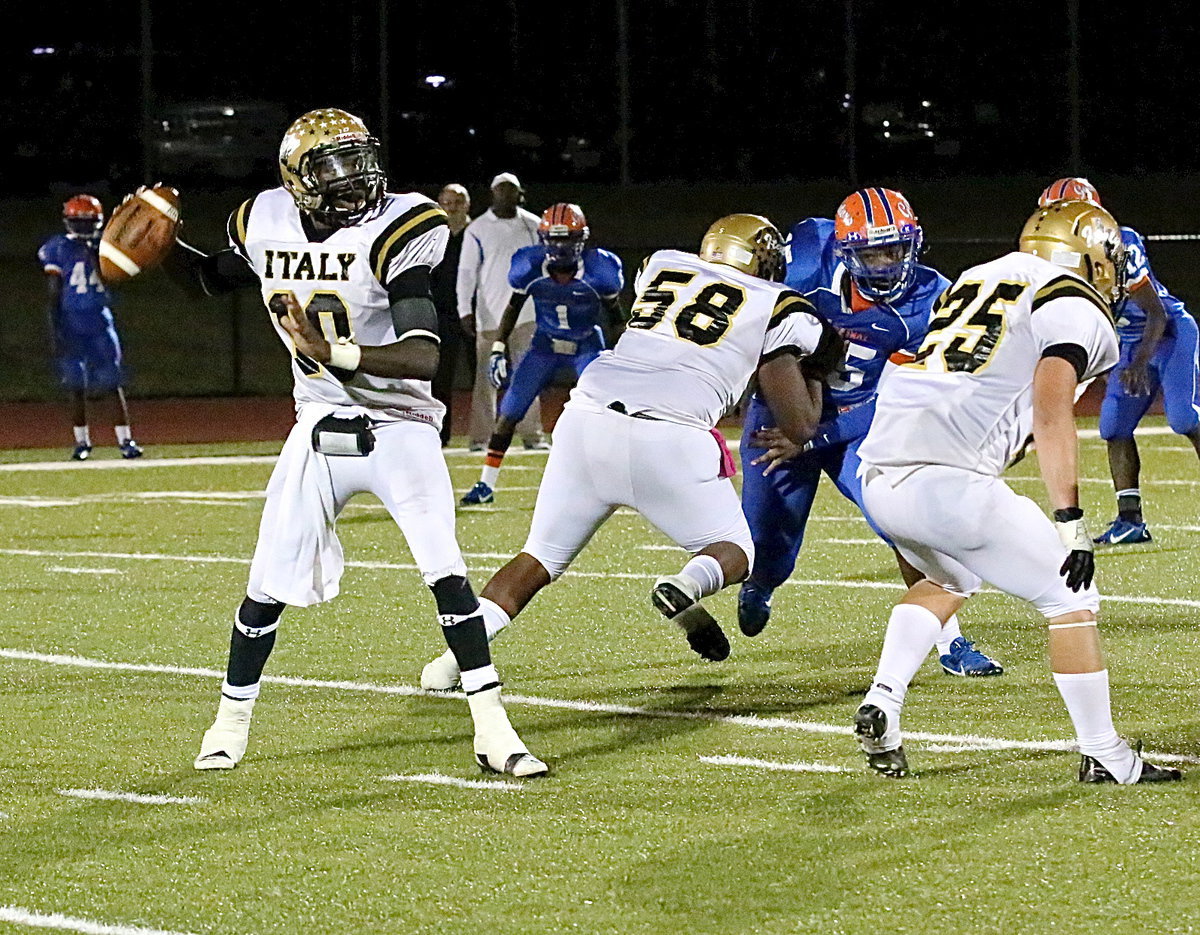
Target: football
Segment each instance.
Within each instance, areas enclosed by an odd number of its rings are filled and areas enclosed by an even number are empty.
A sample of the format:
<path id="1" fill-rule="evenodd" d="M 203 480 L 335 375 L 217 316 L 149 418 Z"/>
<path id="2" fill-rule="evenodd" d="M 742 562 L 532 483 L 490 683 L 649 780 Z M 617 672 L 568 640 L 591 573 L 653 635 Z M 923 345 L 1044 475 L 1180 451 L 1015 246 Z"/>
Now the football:
<path id="1" fill-rule="evenodd" d="M 180 194 L 173 188 L 159 184 L 149 188 L 143 188 L 127 198 L 114 212 L 104 228 L 99 249 L 101 275 L 106 283 L 115 284 L 125 282 L 161 262 L 174 245 L 176 231 L 180 222 Z"/>

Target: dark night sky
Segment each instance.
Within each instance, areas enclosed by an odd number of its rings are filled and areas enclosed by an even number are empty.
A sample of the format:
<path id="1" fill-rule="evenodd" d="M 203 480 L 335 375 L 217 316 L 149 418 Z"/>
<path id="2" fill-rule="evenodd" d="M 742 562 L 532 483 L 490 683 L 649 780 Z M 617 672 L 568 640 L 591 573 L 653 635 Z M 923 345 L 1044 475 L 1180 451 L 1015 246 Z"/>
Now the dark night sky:
<path id="1" fill-rule="evenodd" d="M 390 5 L 391 170 L 414 179 L 437 179 L 505 163 L 533 178 L 615 179 L 617 170 L 615 4 L 609 0 L 571 4 L 494 0 L 411 0 Z M 844 7 L 837 1 L 629 0 L 634 179 L 776 179 L 844 176 L 846 147 Z M 860 165 L 865 174 L 884 166 L 908 174 L 1056 173 L 1069 157 L 1066 0 L 943 5 L 856 0 Z M 157 100 L 256 99 L 276 102 L 288 117 L 315 106 L 344 106 L 379 126 L 378 1 L 272 4 L 156 0 L 153 5 Z M 139 161 L 138 4 L 129 0 L 94 0 L 67 6 L 70 14 L 10 28 L 1 42 L 15 80 L 2 121 L 16 154 L 3 153 L 9 190 L 44 190 L 48 182 L 134 175 Z M 1081 2 L 1082 155 L 1087 169 L 1111 172 L 1191 171 L 1200 142 L 1200 80 L 1194 67 L 1200 28 L 1186 3 Z M 447 74 L 456 85 L 436 91 L 421 86 L 422 75 Z M 884 141 L 881 121 L 890 115 L 895 138 Z M 37 45 L 57 48 L 54 56 L 30 54 Z M 273 150 L 283 124 L 266 132 Z M 935 138 L 925 139 L 917 121 L 929 123 Z"/>

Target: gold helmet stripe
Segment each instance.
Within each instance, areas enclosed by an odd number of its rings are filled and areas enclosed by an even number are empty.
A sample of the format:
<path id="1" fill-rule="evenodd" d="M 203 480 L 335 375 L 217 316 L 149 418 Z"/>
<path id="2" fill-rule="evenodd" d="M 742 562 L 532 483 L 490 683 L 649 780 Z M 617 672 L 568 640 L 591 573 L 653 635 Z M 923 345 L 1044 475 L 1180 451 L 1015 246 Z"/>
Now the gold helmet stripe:
<path id="1" fill-rule="evenodd" d="M 438 226 L 447 224 L 447 215 L 439 206 L 429 203 L 425 203 L 407 211 L 386 228 L 375 241 L 369 253 L 369 258 L 377 279 L 382 282 L 388 264 L 391 258 L 417 237 Z"/>
<path id="2" fill-rule="evenodd" d="M 1085 282 L 1075 277 L 1065 275 L 1053 279 L 1036 292 L 1032 303 L 1031 312 L 1035 312 L 1041 307 L 1049 302 L 1059 298 L 1072 297 L 1085 299 L 1094 305 L 1111 321 L 1113 316 L 1109 303 L 1105 302 L 1101 294 Z"/>

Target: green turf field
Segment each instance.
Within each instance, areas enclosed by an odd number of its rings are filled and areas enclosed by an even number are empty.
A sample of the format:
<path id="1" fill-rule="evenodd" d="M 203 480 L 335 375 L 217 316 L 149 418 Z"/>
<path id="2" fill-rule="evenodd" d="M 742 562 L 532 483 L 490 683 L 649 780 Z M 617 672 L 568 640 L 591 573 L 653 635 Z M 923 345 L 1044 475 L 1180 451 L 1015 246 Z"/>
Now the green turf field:
<path id="1" fill-rule="evenodd" d="M 0 932 L 24 932 L 58 912 L 97 932 L 280 933 L 960 933 L 1191 932 L 1200 929 L 1200 764 L 1180 786 L 1087 787 L 1075 783 L 1070 726 L 1045 665 L 1043 628 L 1027 606 L 984 593 L 963 612 L 963 630 L 1008 666 L 1002 679 L 954 680 L 928 662 L 909 695 L 905 727 L 934 736 L 906 741 L 916 777 L 896 782 L 866 774 L 848 724 L 873 670 L 897 576 L 890 556 L 831 487 L 820 498 L 794 581 L 778 593 L 773 623 L 754 641 L 737 635 L 732 589 L 711 602 L 734 642 L 727 663 L 703 664 L 647 601 L 652 577 L 679 568 L 683 556 L 634 514 L 614 515 L 566 578 L 542 594 L 494 646 L 517 729 L 554 774 L 519 786 L 472 788 L 386 778 L 432 774 L 474 781 L 470 721 L 462 698 L 422 696 L 415 688 L 422 664 L 443 649 L 432 606 L 399 533 L 375 501 L 356 500 L 339 524 L 350 565 L 336 603 L 287 613 L 268 674 L 297 681 L 263 687 L 246 760 L 232 773 L 194 773 L 190 764 L 214 711 L 233 610 L 242 596 L 273 446 L 150 450 L 144 461 L 107 468 L 28 467 L 64 451 L 22 453 L 0 468 L 3 593 L 0 635 Z M 1166 433 L 1143 437 L 1143 490 L 1156 544 L 1099 556 L 1103 617 L 1119 729 L 1178 761 L 1200 763 L 1197 669 L 1200 615 L 1200 469 L 1188 443 Z M 505 465 L 496 506 L 460 512 L 460 538 L 478 584 L 524 541 L 544 455 L 518 453 Z M 1084 501 L 1097 532 L 1113 507 L 1101 441 L 1083 440 Z M 180 798 L 169 803 L 76 799 L 63 790 L 98 790 Z M 479 456 L 450 456 L 457 489 L 476 480 Z M 158 467 L 155 458 L 218 454 L 260 457 Z M 1016 489 L 1039 497 L 1034 458 L 1014 471 Z"/>

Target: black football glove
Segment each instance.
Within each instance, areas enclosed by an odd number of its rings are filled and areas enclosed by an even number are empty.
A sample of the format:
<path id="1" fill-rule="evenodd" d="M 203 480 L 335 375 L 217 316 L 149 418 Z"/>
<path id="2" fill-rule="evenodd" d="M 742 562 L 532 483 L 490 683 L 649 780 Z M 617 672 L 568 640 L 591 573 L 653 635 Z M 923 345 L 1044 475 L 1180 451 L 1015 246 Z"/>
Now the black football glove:
<path id="1" fill-rule="evenodd" d="M 1095 571 L 1093 544 L 1083 519 L 1083 510 L 1077 507 L 1054 510 L 1055 525 L 1061 541 L 1070 552 L 1058 572 L 1065 577 L 1067 586 L 1076 592 L 1091 585 Z"/>

